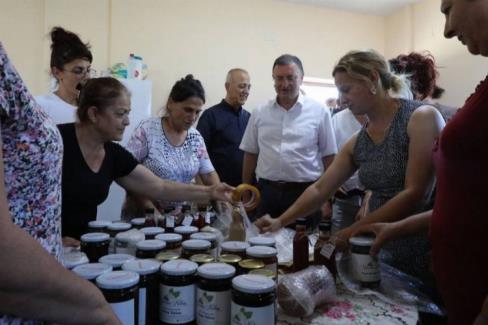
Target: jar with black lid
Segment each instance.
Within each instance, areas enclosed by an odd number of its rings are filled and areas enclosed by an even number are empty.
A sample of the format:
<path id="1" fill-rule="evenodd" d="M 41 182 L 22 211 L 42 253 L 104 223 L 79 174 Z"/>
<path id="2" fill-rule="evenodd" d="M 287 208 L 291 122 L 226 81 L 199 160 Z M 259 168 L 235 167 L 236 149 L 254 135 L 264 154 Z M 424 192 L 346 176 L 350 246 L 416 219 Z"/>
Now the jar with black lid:
<path id="1" fill-rule="evenodd" d="M 380 284 L 380 270 L 377 257 L 369 254 L 370 249 L 374 241 L 374 237 L 351 237 L 349 241 L 351 249 L 351 257 L 352 273 L 355 280 L 359 281 L 362 287 L 369 288 L 377 288 Z"/>
<path id="2" fill-rule="evenodd" d="M 96 278 L 101 275 L 105 273 L 113 271 L 113 267 L 110 265 L 102 263 L 87 263 L 89 264 L 84 264 L 77 266 L 72 269 L 72 271 L 81 277 L 85 279 L 94 283 L 96 283 Z"/>
<path id="3" fill-rule="evenodd" d="M 191 239 L 182 242 L 182 258 L 189 259 L 190 259 L 192 255 L 199 254 L 208 254 L 211 245 L 209 241 L 203 240 Z"/>
<path id="4" fill-rule="evenodd" d="M 138 285 L 140 276 L 137 273 L 128 271 L 113 271 L 100 275 L 96 280 L 96 284 L 101 290 L 106 300 L 111 306 L 114 313 L 124 325 L 138 324 Z"/>
<path id="5" fill-rule="evenodd" d="M 135 259 L 135 257 L 131 255 L 127 254 L 110 254 L 108 255 L 102 256 L 99 260 L 100 264 L 101 263 L 107 264 L 112 266 L 114 271 L 120 270 L 122 266 L 124 263 Z"/>
<path id="6" fill-rule="evenodd" d="M 261 275 L 252 275 L 248 274 L 235 277 L 232 281 L 231 324 L 242 324 L 269 325 L 276 324 L 276 303 L 275 282 L 271 279 Z"/>
<path id="7" fill-rule="evenodd" d="M 193 234 L 198 232 L 198 228 L 193 226 L 177 226 L 179 227 L 175 227 L 174 232 L 178 234 L 182 235 L 183 241 L 190 239 L 190 236 Z"/>
<path id="8" fill-rule="evenodd" d="M 170 233 L 163 233 L 165 234 L 160 234 L 155 237 L 155 239 L 164 241 L 166 242 L 166 246 L 165 250 L 168 251 L 173 251 L 181 255 L 181 251 L 182 237 L 180 234 Z"/>
<path id="9" fill-rule="evenodd" d="M 109 235 L 105 233 L 96 232 L 92 233 L 83 234 L 80 239 L 81 239 L 80 250 L 86 254 L 88 258 L 91 263 L 98 262 L 99 258 L 109 253 L 109 249 L 110 239 Z"/>
<path id="10" fill-rule="evenodd" d="M 161 227 L 144 227 L 139 230 L 144 233 L 145 237 L 145 239 L 149 240 L 150 239 L 155 239 L 156 236 L 160 234 L 162 234 L 166 231 Z"/>
<path id="11" fill-rule="evenodd" d="M 246 249 L 250 247 L 250 246 L 247 242 L 241 241 L 226 241 L 221 244 L 221 250 L 220 254 L 232 254 L 237 255 L 244 259 L 246 258 Z"/>
<path id="12" fill-rule="evenodd" d="M 196 295 L 197 307 L 196 316 L 198 325 L 225 325 L 229 324 L 230 316 L 231 286 L 231 281 L 236 271 L 234 267 L 230 265 L 222 263 L 208 263 L 199 267 L 197 271 L 199 278 L 197 284 L 197 291 Z"/>
<path id="13" fill-rule="evenodd" d="M 136 257 L 142 259 L 146 259 L 148 258 L 155 259 L 157 255 L 158 254 L 163 251 L 166 246 L 165 242 L 157 239 L 153 239 L 151 240 L 145 240 L 141 241 L 136 244 Z"/>
<path id="14" fill-rule="evenodd" d="M 140 278 L 139 285 L 138 314 L 138 325 L 153 325 L 158 324 L 159 292 L 159 272 L 161 264 L 157 261 L 145 259 L 146 260 L 134 260 L 127 262 L 122 265 L 122 270 L 127 271 L 131 271 L 139 274 Z"/>
<path id="15" fill-rule="evenodd" d="M 108 225 L 112 223 L 111 221 L 99 220 L 92 220 L 94 221 L 89 221 L 88 226 L 88 231 L 89 233 L 94 232 L 106 232 L 107 230 Z"/>
<path id="16" fill-rule="evenodd" d="M 128 223 L 120 222 L 113 222 L 107 226 L 107 231 L 110 236 L 110 240 L 109 253 L 115 253 L 115 238 L 118 233 L 126 231 L 130 229 L 131 229 L 132 225 Z"/>
<path id="17" fill-rule="evenodd" d="M 195 263 L 187 260 L 177 259 L 165 263 L 161 266 L 160 279 L 160 295 L 159 318 L 160 324 L 195 324 L 195 296 L 196 272 L 198 265 Z"/>

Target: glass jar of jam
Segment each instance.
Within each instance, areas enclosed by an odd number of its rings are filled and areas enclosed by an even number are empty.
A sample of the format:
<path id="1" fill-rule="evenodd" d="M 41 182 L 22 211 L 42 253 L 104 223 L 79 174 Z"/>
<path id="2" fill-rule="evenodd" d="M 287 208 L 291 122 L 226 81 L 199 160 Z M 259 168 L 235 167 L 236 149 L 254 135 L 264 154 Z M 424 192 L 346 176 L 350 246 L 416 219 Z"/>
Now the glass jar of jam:
<path id="1" fill-rule="evenodd" d="M 110 239 L 109 235 L 105 233 L 99 233 L 88 233 L 81 236 L 81 242 L 80 247 L 81 251 L 85 253 L 91 263 L 98 262 L 99 258 L 109 253 L 109 249 Z"/>
<path id="2" fill-rule="evenodd" d="M 164 208 L 164 223 L 165 233 L 173 233 L 176 225 L 175 209 L 176 208 L 172 206 L 168 206 Z"/>
<path id="3" fill-rule="evenodd" d="M 198 232 L 198 228 L 193 226 L 177 226 L 179 227 L 175 227 L 174 232 L 178 234 L 182 235 L 183 241 L 190 239 L 190 236 L 193 234 Z"/>
<path id="4" fill-rule="evenodd" d="M 246 259 L 246 249 L 250 247 L 250 246 L 247 242 L 239 241 L 226 241 L 221 244 L 221 253 L 219 254 L 232 254 L 237 255 L 244 259 L 245 257 Z"/>
<path id="5" fill-rule="evenodd" d="M 191 261 L 197 263 L 199 266 L 204 264 L 214 262 L 214 257 L 209 254 L 195 254 L 194 256 L 193 254 L 190 258 Z"/>
<path id="6" fill-rule="evenodd" d="M 197 324 L 202 325 L 226 325 L 230 323 L 231 286 L 231 280 L 235 273 L 235 268 L 230 265 L 222 263 L 208 263 L 199 267 L 197 271 L 199 278 L 197 284 L 197 290 L 196 294 L 197 308 L 196 312 Z"/>
<path id="7" fill-rule="evenodd" d="M 155 239 L 161 240 L 166 242 L 166 246 L 165 250 L 168 251 L 173 251 L 181 255 L 181 251 L 182 237 L 180 234 L 170 233 L 163 233 L 165 234 L 160 234 L 155 237 Z"/>
<path id="8" fill-rule="evenodd" d="M 136 244 L 136 255 L 134 255 L 138 258 L 145 259 L 151 258 L 152 259 L 156 258 L 157 254 L 158 254 L 163 251 L 166 246 L 166 242 L 157 239 L 153 239 L 151 240 L 145 240 L 141 241 Z"/>
<path id="9" fill-rule="evenodd" d="M 115 238 L 118 233 L 123 232 L 128 230 L 132 227 L 131 224 L 122 222 L 113 222 L 107 226 L 107 231 L 110 236 L 110 240 L 109 253 L 115 253 Z"/>
<path id="10" fill-rule="evenodd" d="M 274 272 L 275 276 L 277 275 L 277 269 L 278 263 L 277 254 L 277 250 L 274 248 L 266 246 L 253 246 L 246 249 L 246 254 L 249 258 L 261 260 L 265 264 L 264 268 L 269 269 Z"/>
<path id="11" fill-rule="evenodd" d="M 144 227 L 139 230 L 144 233 L 145 237 L 145 239 L 149 240 L 150 239 L 155 239 L 155 236 L 162 234 L 166 231 L 161 227 Z"/>
<path id="12" fill-rule="evenodd" d="M 79 265 L 85 264 L 89 263 L 89 260 L 86 254 L 77 250 L 73 250 L 71 251 L 67 251 L 62 253 L 62 260 L 61 258 L 62 263 L 65 268 L 70 270 Z"/>
<path id="13" fill-rule="evenodd" d="M 237 271 L 238 267 L 238 263 L 243 259 L 240 256 L 232 254 L 222 254 L 224 255 L 220 255 L 220 256 L 218 259 L 219 262 L 228 264 L 233 266 Z"/>
<path id="14" fill-rule="evenodd" d="M 72 271 L 81 277 L 85 279 L 94 283 L 97 277 L 105 273 L 109 272 L 113 270 L 112 266 L 107 264 L 101 263 L 87 263 L 89 264 L 85 264 L 77 266 L 72 269 Z"/>
<path id="15" fill-rule="evenodd" d="M 210 250 L 210 255 L 212 255 L 216 260 L 217 256 L 217 236 L 215 233 L 207 232 L 199 232 L 191 234 L 190 239 L 194 239 L 205 240 L 209 241 L 211 243 Z"/>
<path id="16" fill-rule="evenodd" d="M 265 266 L 264 262 L 262 260 L 252 259 L 244 259 L 239 262 L 237 271 L 239 275 L 246 274 L 247 274 L 253 270 L 259 269 L 263 269 Z"/>
<path id="17" fill-rule="evenodd" d="M 127 271 L 131 271 L 139 274 L 140 278 L 139 285 L 138 314 L 138 324 L 154 325 L 158 324 L 159 293 L 159 271 L 161 264 L 155 260 L 134 260 L 127 262 L 122 265 L 122 270 Z"/>
<path id="18" fill-rule="evenodd" d="M 144 228 L 146 219 L 144 218 L 134 218 L 130 220 L 130 222 L 133 228 L 138 229 Z"/>
<path id="19" fill-rule="evenodd" d="M 124 254 L 135 255 L 136 247 L 136 243 L 145 239 L 144 235 L 140 232 L 128 231 L 123 231 L 125 232 L 120 232 L 116 234 L 115 241 L 115 254 Z"/>
<path id="20" fill-rule="evenodd" d="M 160 324 L 194 324 L 195 318 L 195 297 L 196 271 L 198 266 L 196 263 L 186 260 L 178 259 L 162 263 L 160 275 L 160 295 L 159 318 Z"/>
<path id="21" fill-rule="evenodd" d="M 257 236 L 255 237 L 250 237 L 248 241 L 251 246 L 266 246 L 275 248 L 276 242 L 274 238 L 265 236 Z"/>
<path id="22" fill-rule="evenodd" d="M 88 231 L 89 233 L 94 232 L 106 232 L 107 230 L 108 225 L 111 224 L 111 221 L 99 220 L 93 220 L 88 223 Z"/>
<path id="23" fill-rule="evenodd" d="M 351 257 L 352 273 L 355 280 L 359 281 L 362 287 L 369 288 L 377 288 L 380 283 L 380 271 L 377 257 L 369 255 L 370 249 L 374 241 L 374 237 L 351 237 L 349 241 L 351 248 Z"/>
<path id="24" fill-rule="evenodd" d="M 272 279 L 259 275 L 252 275 L 248 274 L 235 277 L 232 281 L 232 290 L 231 294 L 232 298 L 231 307 L 231 319 L 233 323 L 241 324 L 271 325 L 276 324 L 276 304 L 275 283 Z"/>
<path id="25" fill-rule="evenodd" d="M 102 256 L 99 260 L 100 264 L 101 263 L 107 264 L 112 266 L 114 271 L 121 270 L 121 267 L 124 263 L 135 259 L 135 257 L 131 255 L 127 254 L 110 254 L 108 255 Z"/>
<path id="26" fill-rule="evenodd" d="M 164 251 L 156 255 L 155 259 L 159 262 L 162 263 L 164 263 L 168 261 L 178 259 L 180 258 L 180 254 L 176 252 L 172 251 Z"/>
<path id="27" fill-rule="evenodd" d="M 105 298 L 111 306 L 113 311 L 123 324 L 138 324 L 138 285 L 140 276 L 137 273 L 128 271 L 112 271 L 100 275 L 96 280 L 96 284 L 101 290 Z"/>
<path id="28" fill-rule="evenodd" d="M 199 254 L 208 254 L 211 245 L 209 241 L 203 240 L 190 239 L 182 242 L 182 255 L 181 253 L 182 258 L 190 259 L 192 255 Z"/>

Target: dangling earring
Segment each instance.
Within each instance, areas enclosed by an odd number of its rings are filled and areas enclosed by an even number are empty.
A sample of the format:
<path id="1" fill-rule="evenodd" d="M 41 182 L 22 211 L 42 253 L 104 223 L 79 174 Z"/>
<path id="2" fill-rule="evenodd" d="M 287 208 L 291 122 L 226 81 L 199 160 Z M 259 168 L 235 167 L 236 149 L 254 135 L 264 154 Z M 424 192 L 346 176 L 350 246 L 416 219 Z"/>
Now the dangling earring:
<path id="1" fill-rule="evenodd" d="M 370 91 L 372 95 L 376 95 L 377 91 L 375 87 L 373 85 L 370 90 Z"/>

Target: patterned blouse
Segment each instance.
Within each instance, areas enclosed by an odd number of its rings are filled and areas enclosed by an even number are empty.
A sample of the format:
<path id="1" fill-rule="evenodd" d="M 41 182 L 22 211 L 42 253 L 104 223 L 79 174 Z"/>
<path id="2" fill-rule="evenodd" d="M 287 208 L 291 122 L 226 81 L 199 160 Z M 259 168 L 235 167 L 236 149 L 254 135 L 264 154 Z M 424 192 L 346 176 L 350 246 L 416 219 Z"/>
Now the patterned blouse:
<path id="1" fill-rule="evenodd" d="M 128 143 L 127 148 L 139 162 L 149 169 L 160 178 L 189 184 L 197 174 L 207 174 L 215 170 L 209 158 L 203 137 L 195 128 L 190 128 L 184 142 L 179 146 L 175 146 L 170 143 L 166 137 L 162 127 L 161 118 L 155 117 L 142 121 L 134 131 Z"/>
<path id="2" fill-rule="evenodd" d="M 10 62 L 3 47 L 0 42 L 0 118 L 6 192 L 13 222 L 29 233 L 33 237 L 51 254 L 59 258 L 61 250 L 61 175 L 63 147 L 59 132 L 56 126 L 36 103 L 24 84 L 16 70 Z M 4 315 L 0 315 L 0 324 L 36 324 L 37 322 L 18 319 Z"/>

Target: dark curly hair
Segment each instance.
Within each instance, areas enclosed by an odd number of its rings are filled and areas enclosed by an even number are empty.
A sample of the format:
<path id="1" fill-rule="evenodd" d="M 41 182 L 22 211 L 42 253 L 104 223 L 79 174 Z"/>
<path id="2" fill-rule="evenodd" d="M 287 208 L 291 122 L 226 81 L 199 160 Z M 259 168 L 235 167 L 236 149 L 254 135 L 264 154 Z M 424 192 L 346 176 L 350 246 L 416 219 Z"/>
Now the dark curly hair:
<path id="1" fill-rule="evenodd" d="M 76 34 L 66 30 L 61 27 L 53 27 L 50 33 L 52 42 L 51 45 L 51 57 L 50 66 L 63 70 L 65 64 L 77 59 L 86 59 L 91 63 L 93 59 L 89 43 L 83 43 L 80 38 Z"/>
<path id="2" fill-rule="evenodd" d="M 395 58 L 389 60 L 391 70 L 398 74 L 406 74 L 410 82 L 410 86 L 413 94 L 421 98 L 416 98 L 422 100 L 432 95 L 436 87 L 436 80 L 439 74 L 436 68 L 434 57 L 429 53 L 422 54 L 416 52 L 412 52 L 407 55 L 400 55 Z"/>
<path id="3" fill-rule="evenodd" d="M 170 91 L 169 98 L 175 102 L 182 102 L 191 97 L 197 97 L 201 99 L 205 104 L 205 92 L 203 87 L 200 81 L 196 79 L 194 79 L 193 75 L 189 74 L 175 83 Z"/>

